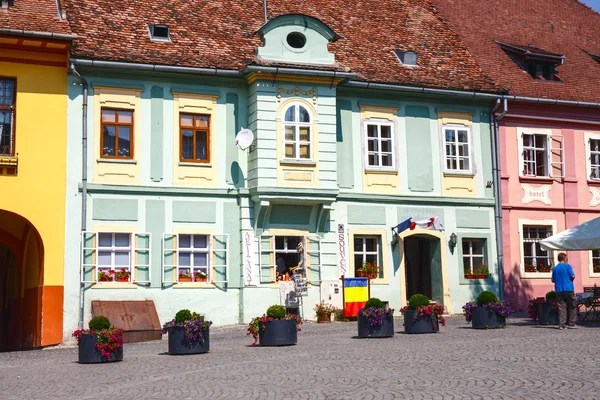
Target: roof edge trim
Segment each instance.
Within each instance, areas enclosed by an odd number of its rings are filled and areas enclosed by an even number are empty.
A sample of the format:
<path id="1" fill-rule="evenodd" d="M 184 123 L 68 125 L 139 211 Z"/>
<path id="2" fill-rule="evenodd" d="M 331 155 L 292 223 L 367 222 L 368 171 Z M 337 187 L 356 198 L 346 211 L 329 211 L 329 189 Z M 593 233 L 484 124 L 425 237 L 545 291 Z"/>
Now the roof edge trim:
<path id="1" fill-rule="evenodd" d="M 71 34 L 61 34 L 49 32 L 30 31 L 14 29 L 6 29 L 0 28 L 0 35 L 23 36 L 33 37 L 47 39 L 73 40 L 77 39 L 77 35 Z"/>

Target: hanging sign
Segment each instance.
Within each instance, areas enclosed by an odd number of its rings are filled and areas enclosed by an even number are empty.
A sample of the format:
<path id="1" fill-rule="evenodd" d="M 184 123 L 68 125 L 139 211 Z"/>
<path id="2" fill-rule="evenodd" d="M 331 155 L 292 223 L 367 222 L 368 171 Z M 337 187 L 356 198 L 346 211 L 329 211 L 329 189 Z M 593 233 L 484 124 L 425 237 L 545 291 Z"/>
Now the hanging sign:
<path id="1" fill-rule="evenodd" d="M 348 250 L 347 246 L 348 242 L 345 230 L 344 224 L 338 224 L 337 241 L 337 254 L 339 274 L 341 276 L 345 276 L 347 272 L 348 260 Z"/>
<path id="2" fill-rule="evenodd" d="M 255 277 L 255 272 L 254 274 L 255 266 L 254 252 L 255 246 L 255 237 L 252 231 L 244 231 L 243 234 L 243 240 L 242 244 L 243 252 L 243 266 L 244 286 L 256 286 Z"/>

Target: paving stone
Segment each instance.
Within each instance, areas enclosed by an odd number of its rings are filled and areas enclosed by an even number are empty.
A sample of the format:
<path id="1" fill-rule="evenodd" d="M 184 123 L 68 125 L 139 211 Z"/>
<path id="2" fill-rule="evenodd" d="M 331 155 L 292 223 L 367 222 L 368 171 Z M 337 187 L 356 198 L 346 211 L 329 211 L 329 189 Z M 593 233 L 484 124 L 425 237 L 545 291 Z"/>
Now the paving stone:
<path id="1" fill-rule="evenodd" d="M 564 331 L 530 324 L 526 319 L 513 318 L 504 330 L 472 330 L 460 316 L 451 316 L 438 334 L 410 335 L 399 333 L 389 339 L 356 339 L 356 323 L 304 324 L 296 346 L 263 348 L 250 346 L 252 339 L 245 335 L 246 326 L 222 327 L 211 331 L 211 353 L 189 356 L 170 356 L 166 354 L 167 340 L 125 345 L 123 362 L 98 365 L 78 365 L 76 348 L 57 348 L 20 352 L 0 353 L 0 399 L 199 399 L 427 399 L 590 399 L 598 397 L 600 382 L 594 381 L 595 357 L 600 347 L 600 324 L 588 324 L 578 330 Z M 396 319 L 396 332 L 402 331 L 402 320 Z"/>

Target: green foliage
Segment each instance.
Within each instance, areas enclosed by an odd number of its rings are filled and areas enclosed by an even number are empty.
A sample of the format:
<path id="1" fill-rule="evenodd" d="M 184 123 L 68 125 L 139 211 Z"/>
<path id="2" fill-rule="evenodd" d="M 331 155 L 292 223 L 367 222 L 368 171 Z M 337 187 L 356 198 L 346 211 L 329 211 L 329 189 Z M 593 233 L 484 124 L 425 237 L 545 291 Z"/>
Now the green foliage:
<path id="1" fill-rule="evenodd" d="M 267 310 L 267 316 L 276 319 L 281 319 L 285 318 L 286 314 L 286 312 L 285 308 L 281 305 L 271 305 Z"/>
<path id="2" fill-rule="evenodd" d="M 204 321 L 204 315 L 194 312 L 193 311 L 191 318 L 192 320 L 199 321 Z"/>
<path id="3" fill-rule="evenodd" d="M 182 309 L 176 313 L 175 320 L 177 323 L 181 323 L 190 320 L 192 320 L 192 313 L 187 309 Z"/>
<path id="4" fill-rule="evenodd" d="M 409 308 L 414 310 L 418 307 L 428 306 L 430 303 L 430 301 L 428 297 L 424 295 L 420 294 L 415 294 L 409 298 Z"/>
<path id="5" fill-rule="evenodd" d="M 548 292 L 547 292 L 545 297 L 547 301 L 552 301 L 556 300 L 556 297 L 557 295 L 555 291 L 550 291 Z"/>
<path id="6" fill-rule="evenodd" d="M 111 324 L 107 317 L 100 315 L 93 317 L 89 322 L 89 329 L 95 331 L 105 331 L 110 329 L 111 328 Z"/>
<path id="7" fill-rule="evenodd" d="M 497 302 L 497 297 L 495 293 L 488 291 L 482 291 L 477 298 L 477 304 L 480 305 L 490 304 L 495 302 L 496 300 Z"/>
<path id="8" fill-rule="evenodd" d="M 384 306 L 383 302 L 380 299 L 376 298 L 370 298 L 366 303 L 364 307 L 365 308 L 375 307 L 378 308 L 383 308 Z"/>

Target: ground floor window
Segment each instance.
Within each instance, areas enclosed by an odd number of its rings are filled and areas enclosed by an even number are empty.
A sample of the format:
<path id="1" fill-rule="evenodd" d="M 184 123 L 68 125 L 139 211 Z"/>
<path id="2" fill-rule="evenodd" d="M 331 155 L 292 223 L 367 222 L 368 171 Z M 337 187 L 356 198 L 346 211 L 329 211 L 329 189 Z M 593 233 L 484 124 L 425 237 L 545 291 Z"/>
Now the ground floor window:
<path id="1" fill-rule="evenodd" d="M 362 268 L 365 263 L 370 263 L 378 266 L 377 278 L 381 279 L 384 277 L 383 270 L 381 263 L 381 237 L 378 235 L 361 236 L 357 235 L 354 238 L 353 248 L 354 266 L 354 276 L 359 276 L 359 269 Z"/>
<path id="2" fill-rule="evenodd" d="M 476 239 L 466 238 L 462 240 L 463 267 L 464 271 L 464 277 L 467 279 L 481 279 L 489 276 L 489 272 L 487 264 L 485 262 L 485 239 Z"/>
<path id="3" fill-rule="evenodd" d="M 600 250 L 593 250 L 591 251 L 592 263 L 593 273 L 600 273 Z"/>
<path id="4" fill-rule="evenodd" d="M 197 277 L 204 280 L 208 280 L 209 268 L 209 235 L 187 234 L 180 234 L 178 242 L 178 278 L 181 282 L 182 279 L 190 278 L 195 281 Z"/>
<path id="5" fill-rule="evenodd" d="M 286 279 L 285 275 L 291 276 L 296 269 L 303 267 L 302 262 L 304 258 L 303 243 L 303 236 L 274 236 L 274 255 L 276 263 L 276 272 L 277 280 Z"/>
<path id="6" fill-rule="evenodd" d="M 552 266 L 552 253 L 541 248 L 540 241 L 554 234 L 552 226 L 540 225 L 523 225 L 523 259 L 524 269 L 526 273 L 551 272 Z"/>
<path id="7" fill-rule="evenodd" d="M 99 281 L 129 280 L 131 273 L 131 234 L 127 233 L 104 233 L 98 233 L 98 263 Z"/>

